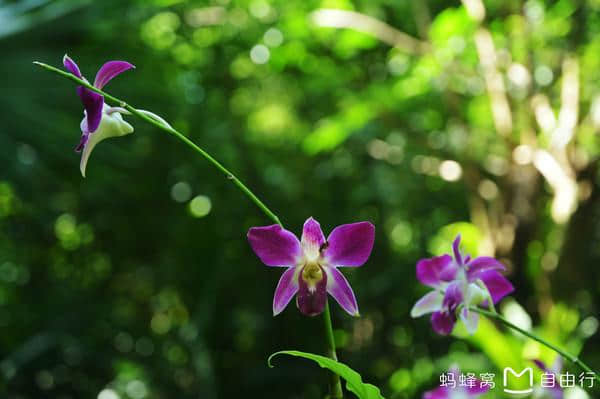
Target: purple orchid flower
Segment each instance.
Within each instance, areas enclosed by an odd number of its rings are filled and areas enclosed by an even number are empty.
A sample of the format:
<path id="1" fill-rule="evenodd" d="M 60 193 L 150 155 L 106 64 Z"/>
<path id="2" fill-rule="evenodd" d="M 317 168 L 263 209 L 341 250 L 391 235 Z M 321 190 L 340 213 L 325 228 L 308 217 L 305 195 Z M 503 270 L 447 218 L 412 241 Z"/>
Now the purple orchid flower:
<path id="1" fill-rule="evenodd" d="M 459 382 L 460 370 L 457 368 L 453 368 L 446 374 L 449 378 L 447 383 L 433 390 L 424 393 L 423 399 L 471 399 L 476 398 L 485 393 L 491 389 L 491 385 L 483 383 L 478 379 L 473 377 L 462 386 Z"/>
<path id="2" fill-rule="evenodd" d="M 564 395 L 563 389 L 560 387 L 559 376 L 562 372 L 563 366 L 563 361 L 561 356 L 558 356 L 551 367 L 547 367 L 545 363 L 537 359 L 533 360 L 537 367 L 544 372 L 545 376 L 542 376 L 542 386 L 536 388 L 534 395 L 534 399 L 563 399 Z"/>
<path id="3" fill-rule="evenodd" d="M 281 313 L 296 294 L 296 305 L 302 313 L 309 316 L 319 315 L 324 309 L 328 292 L 346 312 L 353 316 L 359 316 L 358 306 L 352 288 L 337 267 L 357 267 L 363 265 L 369 257 L 374 243 L 375 228 L 370 222 L 362 222 L 342 225 L 335 228 L 326 240 L 318 222 L 311 217 L 304 224 L 302 236 L 300 242 L 294 234 L 278 225 L 249 228 L 248 239 L 251 247 L 265 265 L 288 268 L 281 277 L 275 291 L 273 303 L 273 315 Z"/>
<path id="4" fill-rule="evenodd" d="M 451 333 L 458 318 L 464 323 L 468 332 L 472 334 L 476 331 L 478 324 L 478 314 L 469 310 L 469 306 L 487 305 L 490 297 L 495 304 L 514 290 L 512 284 L 500 274 L 498 270 L 505 270 L 504 266 L 497 260 L 491 257 L 479 257 L 472 259 L 468 256 L 463 257 L 459 249 L 460 235 L 454 240 L 453 246 L 454 258 L 448 254 L 421 260 L 417 263 L 416 270 L 418 281 L 435 289 L 420 299 L 411 310 L 411 316 L 414 318 L 431 313 L 431 321 L 433 329 L 439 334 L 446 335 Z"/>
<path id="5" fill-rule="evenodd" d="M 76 90 L 84 106 L 84 117 L 81 123 L 82 136 L 80 142 L 75 150 L 82 153 L 80 169 L 84 178 L 87 162 L 92 151 L 96 144 L 105 139 L 111 137 L 122 136 L 133 132 L 133 127 L 122 119 L 121 113 L 129 113 L 125 109 L 118 107 L 111 107 L 105 104 L 103 96 L 79 85 Z M 103 88 L 111 79 L 125 71 L 134 68 L 134 65 L 124 61 L 108 61 L 97 71 L 93 86 L 99 89 Z M 72 59 L 65 55 L 63 59 L 63 65 L 69 72 L 81 79 L 87 81 L 80 71 L 78 66 Z"/>

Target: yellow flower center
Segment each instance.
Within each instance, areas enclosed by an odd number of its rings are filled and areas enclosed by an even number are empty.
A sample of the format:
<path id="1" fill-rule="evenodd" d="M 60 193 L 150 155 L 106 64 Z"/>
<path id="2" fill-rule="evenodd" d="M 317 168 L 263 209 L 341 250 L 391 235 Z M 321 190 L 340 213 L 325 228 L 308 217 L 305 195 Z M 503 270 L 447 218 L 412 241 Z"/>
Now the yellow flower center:
<path id="1" fill-rule="evenodd" d="M 318 282 L 322 280 L 323 276 L 323 271 L 319 264 L 315 262 L 308 262 L 304 267 L 302 271 L 302 278 L 307 284 L 309 288 L 313 288 Z"/>

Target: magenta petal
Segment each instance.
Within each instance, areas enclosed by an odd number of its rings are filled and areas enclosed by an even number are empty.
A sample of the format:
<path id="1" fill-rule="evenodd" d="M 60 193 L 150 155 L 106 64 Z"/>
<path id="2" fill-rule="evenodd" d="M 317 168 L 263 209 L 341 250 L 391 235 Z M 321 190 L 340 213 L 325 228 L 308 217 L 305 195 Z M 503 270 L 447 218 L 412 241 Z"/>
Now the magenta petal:
<path id="1" fill-rule="evenodd" d="M 533 361 L 536 365 L 537 367 L 543 371 L 548 372 L 549 370 L 543 361 L 542 361 L 538 359 L 534 359 Z"/>
<path id="2" fill-rule="evenodd" d="M 71 73 L 81 79 L 83 78 L 81 73 L 76 63 L 69 57 L 65 54 L 63 58 L 63 64 L 66 69 Z"/>
<path id="3" fill-rule="evenodd" d="M 477 279 L 479 274 L 488 270 L 504 270 L 506 269 L 504 265 L 494 258 L 492 257 L 482 256 L 484 257 L 478 257 L 474 259 L 467 264 L 467 276 L 470 282 L 471 282 Z"/>
<path id="4" fill-rule="evenodd" d="M 455 259 L 458 264 L 461 265 L 463 264 L 463 260 L 460 251 L 459 247 L 461 239 L 461 235 L 459 233 L 452 244 Z"/>
<path id="5" fill-rule="evenodd" d="M 341 272 L 334 267 L 328 267 L 326 270 L 328 279 L 327 280 L 327 291 L 339 304 L 344 310 L 352 316 L 358 316 L 359 314 L 357 302 L 352 289 L 348 282 Z"/>
<path id="6" fill-rule="evenodd" d="M 262 262 L 269 266 L 281 266 L 285 267 L 294 266 L 297 262 L 301 254 L 300 243 L 294 234 L 275 224 L 268 226 L 250 228 L 247 235 L 251 247 Z"/>
<path id="7" fill-rule="evenodd" d="M 416 270 L 417 279 L 423 284 L 433 287 L 437 287 L 442 281 L 449 281 L 453 279 L 454 275 L 446 275 L 442 276 L 442 272 L 452 264 L 452 257 L 446 254 L 441 256 L 426 259 L 422 259 L 417 263 Z M 456 268 L 454 268 L 454 274 L 456 273 Z"/>
<path id="8" fill-rule="evenodd" d="M 87 122 L 89 133 L 92 133 L 96 131 L 100 123 L 102 117 L 102 113 L 104 101 L 102 96 L 82 86 L 78 86 L 76 90 L 84 106 L 86 112 Z"/>
<path id="9" fill-rule="evenodd" d="M 463 302 L 464 298 L 462 288 L 462 282 L 456 281 L 449 284 L 446 289 L 442 305 L 445 308 L 449 311 L 453 313 L 462 302 Z"/>
<path id="10" fill-rule="evenodd" d="M 439 387 L 435 389 L 424 393 L 423 398 L 424 399 L 450 399 L 451 392 L 450 391 L 451 388 L 447 387 Z"/>
<path id="11" fill-rule="evenodd" d="M 315 260 L 319 257 L 320 253 L 321 246 L 325 243 L 325 238 L 319 223 L 311 217 L 304 222 L 303 231 L 301 239 L 301 244 L 305 255 L 311 260 Z"/>
<path id="12" fill-rule="evenodd" d="M 441 335 L 449 335 L 452 331 L 455 325 L 456 319 L 453 315 L 447 312 L 443 312 L 434 312 L 431 317 L 431 323 L 434 331 Z"/>
<path id="13" fill-rule="evenodd" d="M 303 268 L 298 279 L 299 287 L 298 293 L 296 299 L 297 306 L 301 313 L 308 316 L 315 316 L 323 312 L 327 299 L 327 274 L 322 270 L 322 279 L 314 284 L 311 288 L 302 277 Z"/>
<path id="14" fill-rule="evenodd" d="M 298 290 L 298 281 L 295 268 L 291 267 L 283 273 L 276 288 L 273 301 L 273 315 L 275 316 L 282 312 L 296 293 Z"/>
<path id="15" fill-rule="evenodd" d="M 331 265 L 338 266 L 360 266 L 366 262 L 369 257 L 373 247 L 375 235 L 375 227 L 369 222 L 358 222 L 360 223 L 347 224 L 336 227 L 331 233 L 327 240 L 327 246 L 324 255 Z"/>
<path id="16" fill-rule="evenodd" d="M 507 295 L 514 291 L 513 285 L 503 276 L 498 272 L 494 270 L 489 270 L 479 274 L 478 278 L 484 283 L 488 290 L 491 296 L 494 303 L 495 304 Z"/>
<path id="17" fill-rule="evenodd" d="M 87 143 L 89 138 L 89 133 L 83 133 L 78 144 L 75 149 L 75 152 L 81 152 Z"/>
<path id="18" fill-rule="evenodd" d="M 123 72 L 127 70 L 135 68 L 135 66 L 125 61 L 108 61 L 99 69 L 95 77 L 94 86 L 101 89 L 113 78 Z"/>
<path id="19" fill-rule="evenodd" d="M 81 132 L 82 130 L 82 135 L 79 143 L 75 149 L 76 152 L 81 152 L 83 149 L 89 138 L 89 130 L 87 126 L 87 118 L 83 118 L 80 124 Z"/>

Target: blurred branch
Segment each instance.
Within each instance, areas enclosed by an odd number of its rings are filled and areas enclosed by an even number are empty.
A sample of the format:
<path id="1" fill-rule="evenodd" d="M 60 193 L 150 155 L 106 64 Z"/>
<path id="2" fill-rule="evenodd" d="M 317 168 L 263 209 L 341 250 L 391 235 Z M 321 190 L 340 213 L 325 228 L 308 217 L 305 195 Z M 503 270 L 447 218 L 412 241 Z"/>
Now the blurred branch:
<path id="1" fill-rule="evenodd" d="M 552 216 L 555 221 L 559 223 L 566 222 L 577 206 L 577 185 L 576 181 L 550 152 L 543 150 L 537 150 L 534 159 L 534 165 L 543 176 L 554 191 L 554 197 L 552 203 Z"/>
<path id="2" fill-rule="evenodd" d="M 579 98 L 579 65 L 577 60 L 573 58 L 566 58 L 563 63 L 563 68 L 561 92 L 561 106 L 557 121 L 555 117 L 548 100 L 544 95 L 539 94 L 533 97 L 532 104 L 538 125 L 545 132 L 550 134 L 551 144 L 551 151 L 537 150 L 534 157 L 534 165 L 552 188 L 554 195 L 552 203 L 552 218 L 559 223 L 566 223 L 577 207 L 577 181 L 574 170 L 569 162 L 566 150 L 568 143 L 572 141 L 577 126 Z"/>
<path id="3" fill-rule="evenodd" d="M 564 149 L 573 138 L 578 118 L 579 88 L 579 66 L 578 61 L 574 58 L 566 58 L 563 63 L 563 68 L 561 94 L 561 107 L 558 118 L 558 125 L 553 134 L 552 139 L 552 144 L 555 149 L 560 150 Z"/>
<path id="4" fill-rule="evenodd" d="M 480 26 L 476 32 L 474 38 L 479 60 L 482 67 L 487 90 L 490 97 L 492 111 L 495 127 L 498 133 L 504 136 L 508 136 L 512 130 L 512 116 L 507 97 L 503 79 L 496 66 L 497 56 L 491 33 L 485 28 Z M 463 5 L 472 19 L 481 24 L 485 17 L 485 8 L 481 0 L 462 0 Z"/>
<path id="5" fill-rule="evenodd" d="M 422 0 L 420 1 L 413 1 L 412 6 L 416 24 L 419 34 L 422 39 L 426 39 L 428 36 L 429 27 L 431 23 L 431 15 L 427 4 L 427 0 Z"/>
<path id="6" fill-rule="evenodd" d="M 549 100 L 547 96 L 543 94 L 535 94 L 531 100 L 531 103 L 537 123 L 541 128 L 544 133 L 551 135 L 555 128 L 557 123 L 555 115 L 550 105 Z"/>
<path id="7" fill-rule="evenodd" d="M 475 34 L 475 42 L 478 55 L 483 70 L 486 87 L 490 97 L 491 105 L 495 128 L 503 136 L 508 136 L 512 130 L 512 116 L 507 97 L 503 79 L 496 66 L 497 57 L 492 37 L 488 30 L 480 27 Z"/>
<path id="8" fill-rule="evenodd" d="M 472 19 L 478 22 L 482 22 L 485 17 L 485 8 L 483 2 L 480 0 L 462 0 L 463 4 L 467 11 L 467 12 Z"/>
<path id="9" fill-rule="evenodd" d="M 429 47 L 428 44 L 413 37 L 375 18 L 357 12 L 344 10 L 332 9 L 318 9 L 310 14 L 311 21 L 318 26 L 324 27 L 341 28 L 346 28 L 355 30 L 372 36 L 383 42 L 412 54 L 425 52 Z"/>

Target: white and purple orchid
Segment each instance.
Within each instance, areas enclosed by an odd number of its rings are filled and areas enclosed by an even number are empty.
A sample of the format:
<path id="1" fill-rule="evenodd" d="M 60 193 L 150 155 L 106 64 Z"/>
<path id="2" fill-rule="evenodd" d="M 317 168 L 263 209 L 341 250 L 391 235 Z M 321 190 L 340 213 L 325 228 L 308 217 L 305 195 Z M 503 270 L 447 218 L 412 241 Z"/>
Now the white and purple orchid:
<path id="1" fill-rule="evenodd" d="M 478 379 L 474 377 L 460 385 L 459 381 L 460 371 L 458 368 L 453 368 L 445 374 L 452 380 L 454 385 L 446 384 L 435 389 L 424 393 L 423 399 L 474 399 L 487 392 L 491 389 L 491 385 L 483 383 Z"/>
<path id="2" fill-rule="evenodd" d="M 80 165 L 81 174 L 85 177 L 86 165 L 93 148 L 101 141 L 110 137 L 122 136 L 133 132 L 133 127 L 122 119 L 121 113 L 128 113 L 121 107 L 111 107 L 105 104 L 103 96 L 83 86 L 78 86 L 76 90 L 84 106 L 84 117 L 80 125 L 82 132 L 81 140 L 75 150 L 82 153 Z M 136 67 L 125 61 L 108 61 L 97 71 L 93 86 L 99 89 L 103 88 L 111 79 L 125 71 Z M 87 81 L 81 73 L 77 64 L 66 54 L 63 59 L 63 65 L 70 73 L 83 80 Z"/>
<path id="3" fill-rule="evenodd" d="M 296 294 L 296 305 L 302 313 L 309 316 L 314 316 L 323 312 L 327 299 L 328 292 L 346 312 L 353 316 L 359 316 L 357 301 L 352 289 L 338 267 L 357 267 L 363 265 L 369 257 L 374 244 L 375 228 L 370 222 L 363 222 L 341 225 L 335 228 L 326 240 L 318 222 L 311 217 L 304 224 L 301 241 L 291 232 L 276 224 L 268 226 L 250 228 L 248 234 L 249 243 L 254 251 L 265 265 L 277 267 L 288 267 L 280 279 L 274 295 L 273 310 L 274 315 L 281 313 Z"/>
<path id="4" fill-rule="evenodd" d="M 454 258 L 448 254 L 421 260 L 417 263 L 416 270 L 418 280 L 425 285 L 432 287 L 435 290 L 427 294 L 418 301 L 410 311 L 413 318 L 432 313 L 431 320 L 433 330 L 442 335 L 447 335 L 451 333 L 458 319 L 463 322 L 468 332 L 472 334 L 476 331 L 479 317 L 477 313 L 469 310 L 469 306 L 488 305 L 488 297 L 495 304 L 514 290 L 512 284 L 498 272 L 506 269 L 499 261 L 492 257 L 479 257 L 472 259 L 468 256 L 463 257 L 459 249 L 460 241 L 460 234 L 453 242 Z"/>

